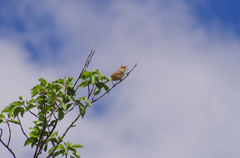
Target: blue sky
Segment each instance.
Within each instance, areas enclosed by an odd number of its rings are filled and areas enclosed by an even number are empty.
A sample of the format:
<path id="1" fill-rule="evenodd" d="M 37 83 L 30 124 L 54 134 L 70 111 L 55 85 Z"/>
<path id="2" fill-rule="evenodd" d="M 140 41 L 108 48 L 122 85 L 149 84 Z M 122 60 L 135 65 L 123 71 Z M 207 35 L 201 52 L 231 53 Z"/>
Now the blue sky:
<path id="1" fill-rule="evenodd" d="M 23 35 L 29 33 L 33 33 L 38 31 L 48 32 L 41 38 L 43 38 L 41 42 L 35 43 L 25 37 L 22 41 L 22 45 L 28 49 L 32 58 L 38 62 L 44 54 L 41 50 L 41 46 L 43 45 L 49 49 L 49 53 L 53 54 L 57 54 L 61 48 L 61 45 L 67 42 L 63 40 L 65 36 L 58 32 L 56 24 L 53 17 L 43 10 L 42 10 L 41 14 L 36 13 L 31 6 L 25 6 L 24 11 L 17 9 L 20 5 L 21 7 L 21 2 L 1 0 L 1 5 L 0 26 L 1 30 L 0 31 L 1 35 L 6 37 L 16 35 Z M 190 12 L 196 19 L 199 25 L 207 30 L 213 30 L 217 28 L 214 24 L 218 23 L 223 28 L 230 29 L 234 34 L 235 32 L 238 36 L 240 31 L 238 14 L 239 10 L 240 2 L 232 0 L 231 1 L 223 0 L 204 0 L 202 1 L 186 0 L 186 3 Z M 106 0 L 100 2 L 92 0 L 93 1 L 85 1 L 84 4 L 93 12 L 103 16 L 112 16 L 108 14 L 111 9 L 110 5 L 113 1 Z M 7 12 L 10 10 L 16 10 L 10 14 Z M 143 1 L 138 1 L 138 3 L 146 3 Z M 19 12 L 23 12 L 23 14 L 19 14 Z M 166 2 L 171 4 L 173 2 Z M 32 25 L 28 25 L 29 22 Z"/>
<path id="2" fill-rule="evenodd" d="M 7 1 L 3 0 L 1 3 L 1 12 L 0 18 L 1 36 L 18 35 L 22 35 L 26 34 L 30 32 L 33 33 L 37 31 L 42 32 L 40 31 L 47 32 L 42 38 L 43 38 L 41 42 L 36 43 L 26 38 L 21 42 L 29 51 L 31 53 L 32 59 L 39 61 L 44 52 L 40 51 L 41 49 L 41 45 L 43 45 L 49 49 L 49 53 L 57 54 L 62 44 L 66 43 L 62 34 L 56 30 L 57 27 L 53 17 L 43 10 L 42 10 L 41 14 L 36 14 L 31 6 L 25 6 L 23 15 L 18 13 L 22 11 L 16 8 L 22 3 L 20 2 Z M 191 13 L 196 19 L 199 25 L 209 30 L 216 29 L 215 24 L 216 22 L 224 28 L 230 29 L 235 33 L 239 35 L 239 31 L 240 31 L 238 14 L 239 10 L 240 2 L 236 1 L 226 1 L 208 0 L 198 1 L 186 0 L 187 4 Z M 104 16 L 108 16 L 109 7 L 112 1 L 107 1 L 107 0 L 100 3 L 96 1 L 92 1 L 84 2 L 90 10 L 96 13 Z M 16 10 L 10 14 L 7 12 L 10 10 Z M 28 23 L 32 23 L 29 27 Z"/>
<path id="3" fill-rule="evenodd" d="M 240 21 L 238 17 L 239 13 L 240 2 L 239 1 L 229 0 L 231 1 L 223 0 L 219 0 L 221 1 L 215 0 L 202 0 L 204 1 L 194 2 L 190 3 L 191 7 L 191 10 L 198 20 L 203 25 L 207 28 L 211 26 L 213 22 L 219 22 L 225 28 L 231 29 L 236 33 L 239 35 L 240 31 Z"/>
<path id="4" fill-rule="evenodd" d="M 21 95 L 26 99 L 30 97 L 30 89 L 37 83 L 37 79 L 41 77 L 51 80 L 65 76 L 77 77 L 83 63 L 91 49 L 95 49 L 96 53 L 89 69 L 98 68 L 102 73 L 109 75 L 122 65 L 127 65 L 131 67 L 138 63 L 138 67 L 134 71 L 124 82 L 98 103 L 93 105 L 83 120 L 79 120 L 76 127 L 67 135 L 67 139 L 85 146 L 80 152 L 83 158 L 121 158 L 135 158 L 156 157 L 179 158 L 203 158 L 224 157 L 239 158 L 240 136 L 239 116 L 240 62 L 240 32 L 238 15 L 240 2 L 234 0 L 230 1 L 204 0 L 200 1 L 192 0 L 168 0 L 132 1 L 128 0 L 118 1 L 105 0 L 100 2 L 95 0 L 87 1 L 63 1 L 51 0 L 36 1 L 26 0 L 21 2 L 2 0 L 0 4 L 0 74 L 5 77 L 0 77 L 0 85 L 2 89 L 0 107 L 1 108 L 15 100 Z M 26 152 L 21 148 L 24 137 L 15 136 L 12 145 L 17 148 L 18 158 L 30 157 L 31 153 L 30 147 Z M 9 157 L 9 153 L 0 144 L 0 149 L 5 157 Z M 64 124 L 72 121 L 72 116 L 69 116 Z M 22 121 L 27 125 L 31 123 L 30 119 Z M 19 128 L 13 126 L 15 132 Z M 61 126 L 60 131 L 65 129 Z"/>

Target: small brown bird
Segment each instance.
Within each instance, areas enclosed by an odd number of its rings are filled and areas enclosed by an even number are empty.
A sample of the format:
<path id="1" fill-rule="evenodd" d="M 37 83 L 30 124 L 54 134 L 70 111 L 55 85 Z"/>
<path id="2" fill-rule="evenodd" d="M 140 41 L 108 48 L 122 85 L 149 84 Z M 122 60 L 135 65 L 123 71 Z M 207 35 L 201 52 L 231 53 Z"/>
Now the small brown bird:
<path id="1" fill-rule="evenodd" d="M 117 81 L 122 79 L 124 77 L 125 73 L 125 72 L 127 69 L 128 71 L 127 66 L 121 66 L 119 69 L 110 76 L 111 77 L 113 81 Z"/>

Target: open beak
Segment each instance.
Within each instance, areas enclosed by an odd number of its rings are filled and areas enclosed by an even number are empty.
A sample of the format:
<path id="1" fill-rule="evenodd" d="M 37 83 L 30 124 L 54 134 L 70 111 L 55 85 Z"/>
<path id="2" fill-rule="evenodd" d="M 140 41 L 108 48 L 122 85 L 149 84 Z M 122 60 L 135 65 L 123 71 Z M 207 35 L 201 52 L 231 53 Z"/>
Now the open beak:
<path id="1" fill-rule="evenodd" d="M 124 66 L 124 69 L 127 70 L 128 70 L 127 66 Z"/>

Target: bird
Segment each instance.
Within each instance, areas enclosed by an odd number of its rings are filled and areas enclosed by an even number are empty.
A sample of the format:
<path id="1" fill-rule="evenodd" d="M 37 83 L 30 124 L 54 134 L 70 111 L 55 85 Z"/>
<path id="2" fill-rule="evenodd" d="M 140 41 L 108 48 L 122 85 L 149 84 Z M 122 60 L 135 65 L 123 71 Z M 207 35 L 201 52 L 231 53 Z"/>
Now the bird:
<path id="1" fill-rule="evenodd" d="M 120 66 L 122 67 L 118 67 L 120 68 L 110 76 L 112 80 L 113 81 L 117 81 L 122 79 L 125 75 L 125 71 L 128 70 L 127 67 L 128 66 Z"/>

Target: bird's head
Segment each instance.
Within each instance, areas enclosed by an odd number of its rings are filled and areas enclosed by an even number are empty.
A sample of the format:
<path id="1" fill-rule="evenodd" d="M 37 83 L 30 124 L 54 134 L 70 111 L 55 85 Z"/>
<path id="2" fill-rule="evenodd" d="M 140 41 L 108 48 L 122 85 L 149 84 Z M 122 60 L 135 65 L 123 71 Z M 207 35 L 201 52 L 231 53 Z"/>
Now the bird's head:
<path id="1" fill-rule="evenodd" d="M 127 67 L 128 66 L 122 66 L 118 69 L 120 69 L 124 71 L 128 70 Z"/>

